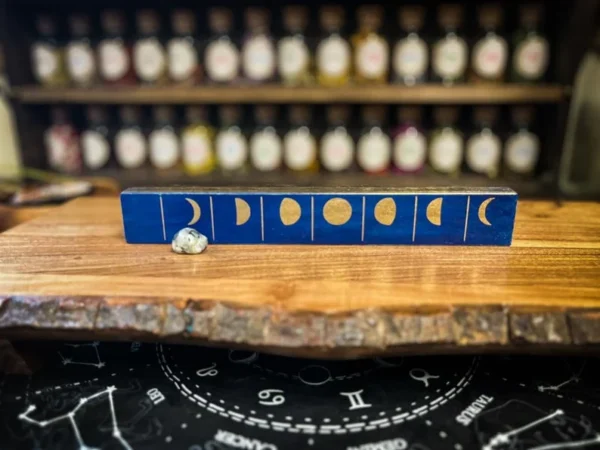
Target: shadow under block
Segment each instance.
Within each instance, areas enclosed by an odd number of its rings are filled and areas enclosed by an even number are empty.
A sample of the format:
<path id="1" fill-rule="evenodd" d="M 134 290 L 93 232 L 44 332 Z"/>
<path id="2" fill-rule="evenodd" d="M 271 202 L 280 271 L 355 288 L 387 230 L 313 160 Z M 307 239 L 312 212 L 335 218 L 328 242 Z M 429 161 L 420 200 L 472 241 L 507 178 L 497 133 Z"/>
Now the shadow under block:
<path id="1" fill-rule="evenodd" d="M 122 214 L 126 241 L 132 244 L 147 244 L 170 243 L 173 236 L 183 227 L 191 227 L 208 237 L 210 244 L 247 244 L 390 245 L 471 245 L 506 246 L 511 244 L 517 204 L 517 194 L 509 188 L 489 188 L 357 189 L 318 190 L 311 188 L 284 189 L 280 188 L 240 190 L 211 188 L 132 188 L 121 193 Z"/>

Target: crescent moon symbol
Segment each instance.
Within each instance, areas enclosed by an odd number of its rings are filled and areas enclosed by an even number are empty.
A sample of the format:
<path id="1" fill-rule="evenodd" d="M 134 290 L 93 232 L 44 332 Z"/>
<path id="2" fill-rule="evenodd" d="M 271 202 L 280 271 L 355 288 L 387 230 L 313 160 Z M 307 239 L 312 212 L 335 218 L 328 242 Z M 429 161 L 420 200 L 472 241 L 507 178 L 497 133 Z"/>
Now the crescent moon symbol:
<path id="1" fill-rule="evenodd" d="M 426 212 L 426 216 L 430 223 L 437 226 L 441 226 L 442 216 L 442 208 L 443 198 L 439 197 L 431 201 L 427 207 Z"/>
<path id="2" fill-rule="evenodd" d="M 484 224 L 488 226 L 492 225 L 487 218 L 486 215 L 488 205 L 496 198 L 492 197 L 491 197 L 482 202 L 482 203 L 479 208 L 478 213 L 479 220 Z"/>
<path id="3" fill-rule="evenodd" d="M 193 216 L 189 223 L 188 221 L 188 226 L 196 224 L 199 220 L 201 216 L 201 209 L 197 202 L 194 200 L 189 198 L 185 198 L 185 200 L 192 206 L 193 212 Z"/>
<path id="4" fill-rule="evenodd" d="M 244 200 L 240 198 L 235 198 L 236 216 L 236 225 L 242 225 L 246 223 L 250 219 L 251 213 L 251 209 L 248 203 Z"/>

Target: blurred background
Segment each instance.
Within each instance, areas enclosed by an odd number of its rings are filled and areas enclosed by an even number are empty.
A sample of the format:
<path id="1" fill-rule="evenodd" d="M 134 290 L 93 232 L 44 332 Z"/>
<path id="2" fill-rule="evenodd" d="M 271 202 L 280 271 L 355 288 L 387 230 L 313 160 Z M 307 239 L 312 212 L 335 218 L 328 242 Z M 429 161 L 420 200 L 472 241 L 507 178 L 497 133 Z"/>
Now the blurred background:
<path id="1" fill-rule="evenodd" d="M 459 4 L 429 1 L 370 4 L 352 1 L 337 5 L 321 3 L 168 2 L 58 1 L 1 0 L 0 36 L 2 73 L 0 113 L 0 171 L 2 199 L 16 204 L 77 195 L 96 186 L 94 180 L 109 180 L 119 187 L 188 184 L 200 185 L 427 186 L 436 185 L 511 186 L 524 198 L 600 199 L 600 89 L 600 0 L 520 2 L 463 2 Z M 59 190 L 31 193 L 31 187 L 57 182 L 64 183 Z M 91 183 L 74 187 L 74 179 Z"/>

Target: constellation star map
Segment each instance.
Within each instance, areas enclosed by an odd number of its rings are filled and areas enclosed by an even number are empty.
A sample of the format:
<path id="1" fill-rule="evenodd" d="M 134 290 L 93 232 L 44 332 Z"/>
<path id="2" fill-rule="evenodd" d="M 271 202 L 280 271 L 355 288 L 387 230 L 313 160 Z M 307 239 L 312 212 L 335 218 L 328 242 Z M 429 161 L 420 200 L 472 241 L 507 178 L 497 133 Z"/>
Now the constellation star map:
<path id="1" fill-rule="evenodd" d="M 443 356 L 380 358 L 346 361 L 330 361 L 290 358 L 246 351 L 144 343 L 76 343 L 54 343 L 47 364 L 31 376 L 0 375 L 0 449 L 112 449 L 259 450 L 300 449 L 391 450 L 540 450 L 600 448 L 600 360 L 591 358 L 479 356 Z"/>

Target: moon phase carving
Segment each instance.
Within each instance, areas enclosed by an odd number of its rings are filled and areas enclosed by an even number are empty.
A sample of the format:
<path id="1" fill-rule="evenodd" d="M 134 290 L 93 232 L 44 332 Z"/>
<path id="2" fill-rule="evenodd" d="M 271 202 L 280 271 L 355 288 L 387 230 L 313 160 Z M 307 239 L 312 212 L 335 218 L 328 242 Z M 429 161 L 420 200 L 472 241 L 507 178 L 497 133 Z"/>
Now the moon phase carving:
<path id="1" fill-rule="evenodd" d="M 325 219 L 329 224 L 338 226 L 343 225 L 349 221 L 351 217 L 352 213 L 352 208 L 350 204 L 347 200 L 340 198 L 332 198 L 326 202 L 323 208 L 323 215 Z"/>
<path id="2" fill-rule="evenodd" d="M 439 197 L 431 201 L 427 207 L 426 212 L 426 216 L 430 223 L 437 226 L 440 226 L 442 222 L 442 210 L 443 198 Z"/>
<path id="3" fill-rule="evenodd" d="M 194 200 L 189 198 L 185 198 L 185 199 L 191 206 L 193 210 L 193 216 L 191 220 L 189 221 L 187 225 L 190 226 L 196 224 L 199 220 L 201 216 L 201 209 L 197 202 Z"/>
<path id="4" fill-rule="evenodd" d="M 393 198 L 389 197 L 381 200 L 376 204 L 374 212 L 375 218 L 381 225 L 391 226 L 394 221 L 396 217 L 396 204 Z"/>
<path id="5" fill-rule="evenodd" d="M 292 198 L 286 197 L 281 201 L 279 210 L 280 218 L 283 224 L 287 226 L 293 225 L 298 222 L 300 218 L 302 213 L 301 208 L 298 202 Z"/>
<path id="6" fill-rule="evenodd" d="M 491 197 L 482 202 L 479 208 L 478 213 L 479 220 L 484 224 L 488 226 L 492 225 L 489 221 L 486 215 L 488 206 L 495 198 L 496 197 Z"/>
<path id="7" fill-rule="evenodd" d="M 235 198 L 236 216 L 236 225 L 242 225 L 246 223 L 250 219 L 251 213 L 251 209 L 248 203 L 244 200 L 240 198 Z"/>

